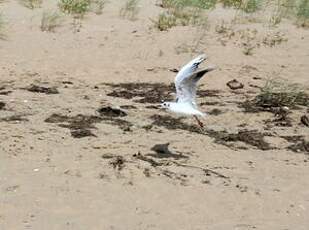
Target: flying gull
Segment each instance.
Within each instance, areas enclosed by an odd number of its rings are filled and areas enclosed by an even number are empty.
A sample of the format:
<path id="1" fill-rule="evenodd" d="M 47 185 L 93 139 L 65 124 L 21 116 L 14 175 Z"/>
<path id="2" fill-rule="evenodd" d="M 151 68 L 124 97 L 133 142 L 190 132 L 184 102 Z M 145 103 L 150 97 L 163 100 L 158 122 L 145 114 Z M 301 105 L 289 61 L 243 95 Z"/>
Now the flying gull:
<path id="1" fill-rule="evenodd" d="M 206 55 L 203 54 L 195 58 L 185 65 L 181 69 L 176 76 L 175 81 L 176 92 L 177 96 L 175 102 L 167 102 L 163 101 L 161 105 L 162 107 L 167 109 L 173 112 L 180 114 L 194 117 L 198 123 L 200 127 L 203 127 L 203 123 L 198 119 L 198 115 L 204 117 L 206 114 L 197 109 L 197 105 L 195 101 L 196 95 L 197 82 L 207 73 L 215 69 L 214 67 L 209 67 L 202 69 L 198 69 L 199 65 L 206 59 Z"/>

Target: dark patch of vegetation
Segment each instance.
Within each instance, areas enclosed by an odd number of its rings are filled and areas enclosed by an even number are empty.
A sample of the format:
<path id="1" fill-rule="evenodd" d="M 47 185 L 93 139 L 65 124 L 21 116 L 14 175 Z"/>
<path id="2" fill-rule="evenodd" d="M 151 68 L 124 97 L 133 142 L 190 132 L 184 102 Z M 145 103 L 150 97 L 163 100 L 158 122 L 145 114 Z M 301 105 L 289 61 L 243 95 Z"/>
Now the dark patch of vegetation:
<path id="1" fill-rule="evenodd" d="M 300 152 L 309 153 L 309 142 L 305 140 L 305 137 L 300 135 L 296 135 L 294 136 L 279 136 L 282 138 L 286 140 L 292 144 L 287 147 L 287 149 L 292 151 L 295 152 Z"/>
<path id="2" fill-rule="evenodd" d="M 198 90 L 197 95 L 197 96 L 202 98 L 203 97 L 217 97 L 221 96 L 218 94 L 220 94 L 220 90 Z"/>
<path id="3" fill-rule="evenodd" d="M 110 166 L 111 164 L 113 168 L 119 170 L 119 171 L 123 169 L 125 165 L 125 161 L 126 162 L 124 158 L 125 157 L 120 156 L 116 156 L 113 158 L 114 159 L 110 161 Z"/>
<path id="4" fill-rule="evenodd" d="M 286 148 L 294 152 L 303 152 L 309 154 L 309 142 L 305 140 L 301 140 L 301 141 L 294 143 Z"/>
<path id="5" fill-rule="evenodd" d="M 127 113 L 126 112 L 122 110 L 117 108 L 113 108 L 109 106 L 105 107 L 102 107 L 97 110 L 98 112 L 101 116 L 116 117 L 122 117 L 127 116 Z"/>
<path id="6" fill-rule="evenodd" d="M 93 134 L 91 130 L 87 129 L 74 129 L 70 131 L 72 132 L 71 133 L 72 137 L 77 138 L 81 138 L 85 137 L 90 136 L 96 137 L 97 136 Z"/>
<path id="7" fill-rule="evenodd" d="M 224 131 L 213 131 L 209 130 L 208 133 L 211 137 L 215 138 L 215 142 L 221 144 L 225 145 L 229 147 L 230 147 L 228 143 L 231 142 L 242 142 L 255 147 L 261 150 L 266 150 L 275 149 L 268 144 L 264 139 L 264 136 L 267 136 L 268 134 L 258 132 L 257 130 L 241 130 L 236 133 L 227 133 Z"/>
<path id="8" fill-rule="evenodd" d="M 6 104 L 6 103 L 0 101 L 0 110 L 3 110 L 5 108 Z"/>
<path id="9" fill-rule="evenodd" d="M 69 116 L 57 114 L 52 114 L 51 116 L 46 119 L 45 118 L 45 122 L 50 123 L 58 123 L 58 126 L 70 129 L 71 133 L 71 135 L 75 138 L 80 138 L 90 136 L 96 136 L 90 130 L 96 128 L 92 125 L 95 123 L 101 122 L 103 120 L 101 117 L 90 115 L 84 115 L 80 114 L 75 116 Z"/>
<path id="10" fill-rule="evenodd" d="M 5 118 L 0 118 L 0 122 L 16 122 L 27 121 L 29 120 L 22 115 L 11 115 L 13 116 L 3 117 Z"/>
<path id="11" fill-rule="evenodd" d="M 302 115 L 304 116 L 301 116 L 301 123 L 306 126 L 309 127 L 309 119 L 306 115 Z"/>
<path id="12" fill-rule="evenodd" d="M 126 132 L 131 131 L 131 127 L 134 125 L 130 122 L 122 119 L 117 118 L 107 117 L 105 118 L 104 119 L 105 123 L 112 124 L 110 125 L 118 126 L 121 130 L 126 131 Z"/>
<path id="13" fill-rule="evenodd" d="M 266 133 L 261 133 L 255 130 L 241 130 L 236 133 L 228 133 L 225 131 L 216 131 L 207 129 L 203 130 L 196 126 L 186 124 L 186 123 L 182 122 L 183 118 L 174 118 L 170 116 L 155 115 L 149 117 L 153 120 L 152 125 L 157 125 L 155 126 L 163 127 L 170 130 L 174 130 L 179 129 L 210 136 L 212 138 L 214 138 L 216 143 L 231 147 L 230 142 L 235 142 L 239 141 L 255 147 L 262 150 L 267 150 L 274 149 L 264 140 L 264 136 L 270 135 Z"/>
<path id="14" fill-rule="evenodd" d="M 160 83 L 127 83 L 113 84 L 109 83 L 105 85 L 113 88 L 113 91 L 107 94 L 108 96 L 117 97 L 128 99 L 138 98 L 140 99 L 134 99 L 134 102 L 143 103 L 148 103 L 152 104 L 156 103 L 160 103 L 164 100 L 172 100 L 174 99 L 172 95 L 175 91 L 175 87 L 173 83 L 168 85 Z M 219 90 L 198 90 L 197 96 L 202 97 L 218 97 L 220 92 Z"/>
<path id="15" fill-rule="evenodd" d="M 291 109 L 295 109 L 299 106 L 309 106 L 309 95 L 305 93 L 305 91 L 300 89 L 298 85 L 293 84 L 289 84 L 274 80 L 269 80 L 271 81 L 267 81 L 264 87 L 262 87 L 260 92 L 254 99 L 246 101 L 240 104 L 240 107 L 244 108 L 246 112 L 256 112 L 263 111 L 276 112 L 279 108 L 287 107 Z"/>
<path id="16" fill-rule="evenodd" d="M 214 105 L 224 106 L 224 104 L 220 102 L 214 101 L 210 101 L 208 102 L 204 102 L 200 103 L 200 106 L 209 105 L 211 106 Z"/>
<path id="17" fill-rule="evenodd" d="M 156 161 L 150 157 L 149 157 L 142 155 L 139 151 L 138 153 L 133 155 L 134 158 L 147 162 L 153 167 L 163 166 L 164 164 L 164 163 Z"/>
<path id="18" fill-rule="evenodd" d="M 33 85 L 31 85 L 27 88 L 25 89 L 28 90 L 30 92 L 40 93 L 49 94 L 59 94 L 59 92 L 56 87 L 50 87 L 40 86 L 32 84 Z"/>
<path id="19" fill-rule="evenodd" d="M 214 109 L 210 110 L 212 111 L 207 112 L 207 114 L 216 116 L 222 114 L 223 113 L 222 110 L 216 108 Z"/>
<path id="20" fill-rule="evenodd" d="M 123 109 L 128 109 L 126 110 L 131 109 L 137 109 L 137 107 L 133 105 L 121 105 L 120 108 Z"/>
<path id="21" fill-rule="evenodd" d="M 7 95 L 13 92 L 9 90 L 10 91 L 0 91 L 0 95 Z"/>
<path id="22" fill-rule="evenodd" d="M 163 100 L 171 100 L 173 99 L 171 95 L 171 93 L 176 90 L 175 89 L 173 85 L 167 85 L 160 83 L 122 83 L 118 84 L 105 84 L 115 89 L 112 92 L 107 94 L 108 96 L 125 98 L 126 99 L 131 99 L 136 97 L 140 97 L 140 99 L 136 99 L 134 100 L 135 102 L 144 103 L 159 103 Z"/>
<path id="23" fill-rule="evenodd" d="M 150 117 L 151 120 L 153 120 L 152 125 L 163 127 L 170 130 L 177 130 L 175 129 L 185 130 L 191 132 L 193 132 L 203 134 L 201 130 L 198 127 L 186 124 L 187 123 L 182 122 L 183 118 L 176 118 L 166 115 L 161 115 L 155 114 Z"/>
<path id="24" fill-rule="evenodd" d="M 114 155 L 110 154 L 103 154 L 101 157 L 104 159 L 111 159 L 115 157 Z"/>

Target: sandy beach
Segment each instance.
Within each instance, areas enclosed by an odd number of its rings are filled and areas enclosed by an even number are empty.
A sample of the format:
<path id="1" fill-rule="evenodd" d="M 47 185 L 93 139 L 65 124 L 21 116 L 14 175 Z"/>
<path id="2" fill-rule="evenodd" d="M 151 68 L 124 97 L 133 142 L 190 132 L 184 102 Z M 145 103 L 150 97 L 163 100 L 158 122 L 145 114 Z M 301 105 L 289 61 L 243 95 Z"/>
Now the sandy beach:
<path id="1" fill-rule="evenodd" d="M 42 12 L 57 9 L 57 1 L 45 0 L 39 8 L 30 9 L 13 0 L 0 1 L 0 12 L 5 23 L 4 36 L 0 41 L 0 230 L 34 229 L 55 230 L 126 230 L 130 229 L 209 230 L 309 230 L 309 129 L 303 116 L 309 117 L 309 106 L 300 104 L 283 111 L 281 107 L 268 109 L 248 106 L 270 79 L 278 79 L 287 84 L 297 84 L 305 93 L 309 93 L 309 30 L 298 26 L 290 19 L 283 19 L 280 24 L 273 26 L 263 20 L 263 13 L 257 14 L 254 21 L 250 21 L 232 9 L 219 6 L 207 12 L 207 23 L 202 25 L 177 25 L 163 32 L 154 27 L 154 21 L 165 9 L 155 0 L 139 0 L 138 11 L 133 20 L 119 16 L 124 0 L 107 1 L 100 15 L 89 11 L 77 25 L 69 14 L 62 14 L 61 24 L 51 32 L 41 30 Z M 200 109 L 208 114 L 203 120 L 206 129 L 201 130 L 192 117 L 181 117 L 160 108 L 161 100 L 175 99 L 174 79 L 177 71 L 190 60 L 203 52 L 209 57 L 202 66 L 217 66 L 216 70 L 209 73 L 200 81 L 197 98 Z M 231 89 L 226 83 L 235 79 L 242 84 L 243 88 Z"/>

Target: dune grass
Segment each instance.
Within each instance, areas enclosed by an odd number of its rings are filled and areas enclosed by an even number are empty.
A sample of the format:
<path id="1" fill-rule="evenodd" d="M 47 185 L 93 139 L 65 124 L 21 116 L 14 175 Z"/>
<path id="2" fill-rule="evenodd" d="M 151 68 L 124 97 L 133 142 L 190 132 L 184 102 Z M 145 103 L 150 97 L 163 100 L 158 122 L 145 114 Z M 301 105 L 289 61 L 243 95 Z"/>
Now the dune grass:
<path id="1" fill-rule="evenodd" d="M 29 8 L 30 9 L 40 8 L 42 6 L 43 0 L 19 0 L 19 3 L 25 7 Z"/>
<path id="2" fill-rule="evenodd" d="M 41 26 L 40 24 L 41 31 L 52 32 L 54 32 L 56 27 L 60 26 L 61 24 L 61 14 L 60 16 L 59 12 L 52 12 L 46 11 L 44 12 L 43 12 L 41 20 Z"/>
<path id="3" fill-rule="evenodd" d="M 88 0 L 60 0 L 59 4 L 58 5 L 60 10 L 65 13 L 70 14 L 77 16 L 83 17 L 88 11 L 90 7 L 90 1 Z"/>
<path id="4" fill-rule="evenodd" d="M 0 40 L 4 40 L 6 37 L 4 32 L 5 26 L 5 22 L 3 18 L 1 11 L 0 14 Z"/>
<path id="5" fill-rule="evenodd" d="M 84 17 L 86 13 L 91 12 L 93 12 L 97 14 L 102 14 L 103 9 L 107 1 L 108 0 L 60 0 L 58 4 L 58 6 L 61 12 L 72 15 L 76 18 L 80 18 L 80 19 Z"/>
<path id="6" fill-rule="evenodd" d="M 265 107 L 278 107 L 287 106 L 292 108 L 298 105 L 309 106 L 309 96 L 305 92 L 299 85 L 295 84 L 291 84 L 281 80 L 276 79 L 272 79 L 267 81 L 263 87 L 262 87 L 260 92 L 255 99 L 255 103 L 260 106 Z"/>
<path id="7" fill-rule="evenodd" d="M 121 7 L 119 14 L 122 18 L 126 18 L 130 20 L 135 20 L 137 17 L 137 15 L 139 11 L 138 3 L 139 5 L 139 0 L 127 0 L 123 6 L 124 7 Z"/>
<path id="8" fill-rule="evenodd" d="M 206 24 L 207 18 L 204 13 L 203 9 L 209 9 L 215 6 L 216 0 L 199 0 L 201 1 L 195 0 L 163 0 L 162 3 L 162 7 L 167 9 L 167 11 L 163 13 L 159 14 L 158 18 L 156 20 L 152 20 L 154 24 L 154 27 L 162 31 L 167 30 L 175 26 L 180 25 L 184 26 L 189 25 L 195 25 Z"/>
<path id="9" fill-rule="evenodd" d="M 90 11 L 95 13 L 96 14 L 102 14 L 104 8 L 107 2 L 107 0 L 91 0 L 90 5 Z"/>
<path id="10" fill-rule="evenodd" d="M 309 25 L 309 0 L 300 0 L 296 9 L 297 23 L 299 25 L 304 27 L 308 27 Z"/>

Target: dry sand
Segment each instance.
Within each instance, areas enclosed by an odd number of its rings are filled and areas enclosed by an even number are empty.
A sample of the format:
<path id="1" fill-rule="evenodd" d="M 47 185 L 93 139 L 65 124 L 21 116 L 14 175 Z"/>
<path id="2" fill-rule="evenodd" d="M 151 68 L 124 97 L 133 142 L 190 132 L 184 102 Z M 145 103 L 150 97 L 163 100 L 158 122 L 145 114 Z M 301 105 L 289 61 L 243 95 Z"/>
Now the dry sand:
<path id="1" fill-rule="evenodd" d="M 110 1 L 104 9 L 102 15 L 88 14 L 83 21 L 80 32 L 74 32 L 70 17 L 66 17 L 61 27 L 57 28 L 55 33 L 41 32 L 39 27 L 42 10 L 56 6 L 45 2 L 42 9 L 31 10 L 21 6 L 17 1 L 9 0 L 0 4 L 0 9 L 8 23 L 7 40 L 0 40 L 0 100 L 3 104 L 0 115 L 0 230 L 35 229 L 110 229 L 117 230 L 138 229 L 247 230 L 251 229 L 268 230 L 309 230 L 309 165 L 308 150 L 304 144 L 309 137 L 309 128 L 300 123 L 300 117 L 309 111 L 303 106 L 289 114 L 290 124 L 273 121 L 277 118 L 270 112 L 245 113 L 239 105 L 247 99 L 253 98 L 268 78 L 279 77 L 293 83 L 299 83 L 305 88 L 309 86 L 309 39 L 309 31 L 285 21 L 275 29 L 262 23 L 234 23 L 228 32 L 218 33 L 215 29 L 222 19 L 229 20 L 230 11 L 221 9 L 210 13 L 207 31 L 191 26 L 173 28 L 167 32 L 160 32 L 152 28 L 151 18 L 155 18 L 162 9 L 152 1 L 141 1 L 137 20 L 131 21 L 119 17 L 119 9 L 124 1 Z M 161 99 L 173 97 L 173 88 L 168 86 L 173 81 L 175 73 L 168 70 L 180 67 L 198 53 L 206 53 L 209 57 L 207 63 L 219 67 L 201 81 L 199 102 L 204 111 L 211 114 L 205 119 L 206 131 L 201 134 L 192 118 L 181 119 L 157 108 Z M 250 43 L 256 45 L 252 55 L 244 55 L 243 33 L 256 33 Z M 235 78 L 244 84 L 244 89 L 233 91 L 226 86 L 226 82 Z M 170 143 L 168 147 L 170 153 L 157 153 L 151 148 L 156 145 Z M 265 39 L 275 40 L 277 33 L 284 41 L 271 47 Z M 126 114 L 108 108 L 121 106 Z"/>

